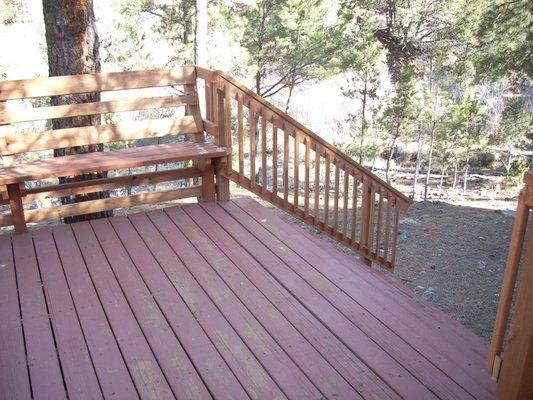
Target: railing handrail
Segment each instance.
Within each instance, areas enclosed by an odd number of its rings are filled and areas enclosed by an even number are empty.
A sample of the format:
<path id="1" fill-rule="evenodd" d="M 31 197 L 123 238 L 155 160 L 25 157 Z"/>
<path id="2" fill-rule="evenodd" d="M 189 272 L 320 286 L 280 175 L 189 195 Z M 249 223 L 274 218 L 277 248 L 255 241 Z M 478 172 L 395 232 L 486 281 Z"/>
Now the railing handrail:
<path id="1" fill-rule="evenodd" d="M 201 67 L 197 67 L 197 74 L 199 77 L 213 81 L 216 76 L 219 76 L 242 91 L 265 107 L 298 130 L 307 135 L 317 142 L 322 146 L 335 153 L 336 156 L 368 178 L 384 188 L 395 196 L 401 209 L 406 210 L 412 204 L 413 200 L 408 197 L 392 186 L 374 174 L 369 171 L 354 160 L 349 156 L 308 128 L 303 125 L 292 117 L 275 106 L 227 74 L 219 70 L 212 70 Z"/>

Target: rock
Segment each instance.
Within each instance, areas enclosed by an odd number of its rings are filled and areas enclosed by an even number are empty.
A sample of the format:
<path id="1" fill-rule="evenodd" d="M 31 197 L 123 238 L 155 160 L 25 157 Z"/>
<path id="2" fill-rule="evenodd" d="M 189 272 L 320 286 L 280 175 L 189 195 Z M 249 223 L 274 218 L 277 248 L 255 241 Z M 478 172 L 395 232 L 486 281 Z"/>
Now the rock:
<path id="1" fill-rule="evenodd" d="M 407 218 L 401 218 L 400 220 L 400 224 L 412 225 L 413 226 L 418 225 L 418 221 L 414 219 L 405 217 Z"/>
<path id="2" fill-rule="evenodd" d="M 516 211 L 510 210 L 511 209 L 508 209 L 504 210 L 496 210 L 495 212 L 507 217 L 512 217 L 513 219 L 516 215 Z"/>
<path id="3" fill-rule="evenodd" d="M 423 299 L 428 300 L 432 299 L 436 293 L 436 289 L 432 287 L 428 287 L 421 296 Z"/>
<path id="4" fill-rule="evenodd" d="M 408 238 L 408 234 L 404 231 L 400 231 L 402 230 L 398 231 L 398 235 L 400 239 L 401 240 L 406 240 Z"/>

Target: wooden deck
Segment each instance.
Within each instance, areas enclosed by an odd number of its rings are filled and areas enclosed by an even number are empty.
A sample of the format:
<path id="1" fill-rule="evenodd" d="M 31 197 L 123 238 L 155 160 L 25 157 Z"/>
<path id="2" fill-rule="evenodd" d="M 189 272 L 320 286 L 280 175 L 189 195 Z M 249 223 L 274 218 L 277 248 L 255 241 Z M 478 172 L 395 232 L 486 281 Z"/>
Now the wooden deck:
<path id="1" fill-rule="evenodd" d="M 484 399 L 493 398 L 495 386 L 484 369 L 487 347 L 480 338 L 414 295 L 405 288 L 282 219 L 247 197 L 220 204 L 197 204 L 49 228 L 9 237 L 0 236 L 0 399 L 99 399 L 205 399 L 282 399 Z"/>

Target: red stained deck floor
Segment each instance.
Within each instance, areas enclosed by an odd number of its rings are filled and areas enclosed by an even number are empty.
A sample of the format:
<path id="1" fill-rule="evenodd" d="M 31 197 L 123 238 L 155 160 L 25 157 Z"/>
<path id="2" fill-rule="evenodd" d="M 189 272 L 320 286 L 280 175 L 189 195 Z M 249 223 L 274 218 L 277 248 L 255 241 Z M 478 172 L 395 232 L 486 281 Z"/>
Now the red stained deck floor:
<path id="1" fill-rule="evenodd" d="M 0 236 L 0 399 L 136 399 L 279 399 L 493 399 L 494 386 L 484 368 L 486 345 L 481 339 L 398 284 L 350 258 L 248 198 L 220 204 L 190 205 L 39 230 L 12 237 Z"/>

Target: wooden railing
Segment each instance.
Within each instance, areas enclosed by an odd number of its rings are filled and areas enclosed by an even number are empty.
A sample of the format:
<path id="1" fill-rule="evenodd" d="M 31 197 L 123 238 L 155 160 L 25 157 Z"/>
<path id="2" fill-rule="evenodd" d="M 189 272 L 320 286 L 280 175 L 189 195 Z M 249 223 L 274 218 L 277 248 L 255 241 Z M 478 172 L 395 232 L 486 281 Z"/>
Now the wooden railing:
<path id="1" fill-rule="evenodd" d="M 411 202 L 408 198 L 307 128 L 253 92 L 221 72 L 197 68 L 197 77 L 204 80 L 205 90 L 205 114 L 204 127 L 222 133 L 216 136 L 220 145 L 231 146 L 233 154 L 218 169 L 219 198 L 224 199 L 220 192 L 229 193 L 227 178 L 271 203 L 317 228 L 331 237 L 358 251 L 367 263 L 375 262 L 389 269 L 395 266 L 399 216 L 400 211 L 408 208 Z"/>
<path id="2" fill-rule="evenodd" d="M 533 362 L 533 223 L 530 223 L 528 242 L 525 246 L 526 231 L 528 226 L 528 221 L 533 205 L 533 172 L 527 172 L 524 178 L 525 187 L 520 191 L 507 261 L 494 328 L 487 361 L 487 369 L 498 382 L 498 399 L 513 399 L 530 398 L 533 394 L 532 368 Z M 514 296 L 515 300 L 514 314 L 509 325 L 510 315 Z M 517 278 L 520 264 L 521 266 L 520 279 L 517 286 Z M 515 287 L 519 290 L 515 297 Z M 525 395 L 525 391 L 529 391 L 529 395 Z M 523 252 L 525 254 L 521 263 Z M 508 334 L 508 325 L 510 329 Z"/>

